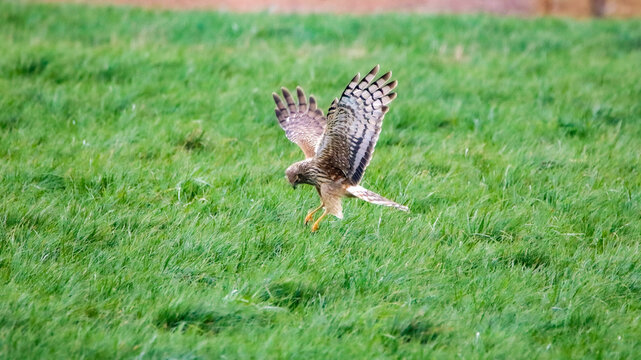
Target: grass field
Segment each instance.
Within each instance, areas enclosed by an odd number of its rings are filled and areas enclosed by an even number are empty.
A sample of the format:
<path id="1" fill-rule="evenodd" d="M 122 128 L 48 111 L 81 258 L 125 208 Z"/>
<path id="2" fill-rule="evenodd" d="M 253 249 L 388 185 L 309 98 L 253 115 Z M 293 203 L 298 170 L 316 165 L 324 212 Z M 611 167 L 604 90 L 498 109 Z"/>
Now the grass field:
<path id="1" fill-rule="evenodd" d="M 641 353 L 641 21 L 578 21 L 558 19 L 391 15 L 351 17 L 222 14 L 15 3 L 0 3 L 0 358 L 345 358 L 632 358 Z M 344 202 L 345 219 L 325 221 L 316 235 L 302 224 L 303 215 L 319 201 L 311 186 L 293 191 L 284 178 L 285 167 L 303 157 L 299 149 L 286 140 L 274 117 L 271 91 L 300 84 L 326 108 L 356 72 L 366 72 L 377 63 L 393 71 L 400 84 L 363 185 L 410 207 L 408 214 L 350 199 Z"/>

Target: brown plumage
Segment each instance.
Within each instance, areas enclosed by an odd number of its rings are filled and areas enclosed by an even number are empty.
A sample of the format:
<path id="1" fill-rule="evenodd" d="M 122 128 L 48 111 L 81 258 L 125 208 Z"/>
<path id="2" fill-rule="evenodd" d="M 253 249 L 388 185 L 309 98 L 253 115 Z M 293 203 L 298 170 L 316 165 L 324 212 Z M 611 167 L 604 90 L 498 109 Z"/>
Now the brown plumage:
<path id="1" fill-rule="evenodd" d="M 308 213 L 305 219 L 306 225 L 313 217 L 314 213 L 324 207 L 324 212 L 314 224 L 311 231 L 317 231 L 320 221 L 329 213 L 342 219 L 341 197 L 356 197 L 375 204 L 393 207 L 408 212 L 408 207 L 396 203 L 360 186 L 360 182 L 373 154 L 381 129 L 383 118 L 388 109 L 388 104 L 397 96 L 392 90 L 397 86 L 397 80 L 387 82 L 391 77 L 391 71 L 374 81 L 379 69 L 378 64 L 361 81 L 359 73 L 351 80 L 339 99 L 334 99 L 325 118 L 322 111 L 316 107 L 316 101 L 312 95 L 307 99 L 302 89 L 297 87 L 298 105 L 286 88 L 281 88 L 285 104 L 277 94 L 272 93 L 276 106 L 275 112 L 280 125 L 285 131 L 287 138 L 298 145 L 304 152 L 306 159 L 292 164 L 286 171 L 286 176 L 294 188 L 299 184 L 314 185 L 321 198 L 321 205 Z"/>

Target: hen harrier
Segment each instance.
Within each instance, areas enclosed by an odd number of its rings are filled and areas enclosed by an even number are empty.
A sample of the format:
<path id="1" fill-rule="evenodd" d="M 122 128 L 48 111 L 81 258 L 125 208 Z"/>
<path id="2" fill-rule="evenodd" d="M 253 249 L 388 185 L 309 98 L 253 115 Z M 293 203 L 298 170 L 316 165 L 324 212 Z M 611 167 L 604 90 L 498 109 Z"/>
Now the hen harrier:
<path id="1" fill-rule="evenodd" d="M 281 88 L 286 105 L 277 94 L 273 92 L 273 97 L 276 104 L 275 112 L 279 122 L 289 140 L 297 144 L 305 154 L 306 159 L 292 164 L 286 171 L 287 179 L 295 189 L 298 184 L 309 184 L 315 187 L 321 199 L 320 206 L 309 211 L 305 219 L 305 224 L 312 220 L 314 213 L 324 207 L 324 211 L 313 225 L 311 230 L 316 231 L 321 221 L 328 213 L 342 219 L 341 197 L 357 197 L 368 202 L 408 211 L 407 207 L 387 199 L 359 185 L 365 170 L 369 163 L 381 130 L 382 121 L 390 103 L 398 94 L 391 92 L 397 85 L 397 80 L 388 82 L 391 76 L 391 71 L 373 81 L 380 68 L 377 64 L 361 81 L 359 72 L 350 82 L 339 99 L 334 99 L 325 118 L 321 109 L 317 109 L 316 99 L 312 96 L 307 99 L 301 87 L 297 87 L 298 106 L 287 88 Z"/>

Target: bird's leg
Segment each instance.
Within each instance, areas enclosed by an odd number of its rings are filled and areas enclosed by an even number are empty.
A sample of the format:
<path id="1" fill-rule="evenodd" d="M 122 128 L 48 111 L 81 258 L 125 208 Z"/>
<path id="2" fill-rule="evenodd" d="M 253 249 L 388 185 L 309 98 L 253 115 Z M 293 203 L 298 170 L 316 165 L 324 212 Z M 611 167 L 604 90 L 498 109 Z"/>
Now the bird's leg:
<path id="1" fill-rule="evenodd" d="M 313 216 L 316 212 L 322 208 L 324 204 L 321 201 L 321 203 L 317 208 L 310 210 L 305 218 L 304 223 L 305 225 L 309 223 L 313 218 Z"/>
<path id="2" fill-rule="evenodd" d="M 314 232 L 318 230 L 319 226 L 319 224 L 324 217 L 328 214 L 328 210 L 326 208 L 323 213 L 316 221 L 313 225 L 311 229 L 312 232 Z"/>

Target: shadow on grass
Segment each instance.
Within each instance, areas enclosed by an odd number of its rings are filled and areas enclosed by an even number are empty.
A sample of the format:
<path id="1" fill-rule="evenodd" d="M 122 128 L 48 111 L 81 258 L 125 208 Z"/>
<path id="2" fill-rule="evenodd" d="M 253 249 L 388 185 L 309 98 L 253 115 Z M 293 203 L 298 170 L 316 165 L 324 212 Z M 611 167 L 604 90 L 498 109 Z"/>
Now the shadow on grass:
<path id="1" fill-rule="evenodd" d="M 550 260 L 549 256 L 539 251 L 533 250 L 524 250 L 511 254 L 507 254 L 501 257 L 502 262 L 508 266 L 519 266 L 535 270 L 548 266 L 550 264 Z"/>
<path id="2" fill-rule="evenodd" d="M 249 324 L 256 325 L 268 325 L 271 319 L 267 316 L 238 310 L 216 310 L 208 309 L 202 306 L 194 305 L 178 305 L 176 306 L 170 306 L 160 310 L 155 316 L 154 323 L 157 327 L 171 331 L 179 331 L 196 330 L 200 332 L 217 333 L 227 329 L 245 326 Z"/>
<path id="3" fill-rule="evenodd" d="M 382 342 L 389 351 L 396 352 L 401 345 L 413 343 L 422 345 L 426 345 L 436 340 L 441 334 L 441 328 L 437 326 L 431 321 L 421 316 L 413 317 L 395 317 L 387 326 L 387 333 L 382 334 Z"/>
<path id="4" fill-rule="evenodd" d="M 324 289 L 317 287 L 311 286 L 295 281 L 276 281 L 265 286 L 265 290 L 260 295 L 260 299 L 264 301 L 268 301 L 277 306 L 282 307 L 286 307 L 292 310 L 309 305 L 315 302 L 318 297 L 323 295 Z"/>

